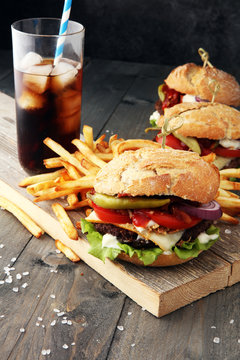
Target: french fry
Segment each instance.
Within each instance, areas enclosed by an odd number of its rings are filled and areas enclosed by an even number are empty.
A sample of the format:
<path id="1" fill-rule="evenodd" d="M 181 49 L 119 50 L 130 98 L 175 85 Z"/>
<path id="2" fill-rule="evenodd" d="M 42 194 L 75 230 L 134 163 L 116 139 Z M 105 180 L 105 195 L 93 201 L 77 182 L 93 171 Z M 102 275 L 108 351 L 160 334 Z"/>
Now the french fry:
<path id="1" fill-rule="evenodd" d="M 230 169 L 226 169 L 220 170 L 220 175 L 222 176 L 231 177 L 240 178 L 240 168 L 228 168 Z"/>
<path id="2" fill-rule="evenodd" d="M 111 151 L 111 149 L 110 148 L 103 145 L 103 144 L 100 143 L 96 145 L 96 150 L 100 151 L 98 152 L 106 153 L 110 153 Z"/>
<path id="3" fill-rule="evenodd" d="M 86 175 L 88 174 L 88 172 L 75 157 L 66 150 L 59 144 L 50 138 L 47 138 L 43 141 L 45 145 L 46 145 L 60 156 L 62 157 L 62 159 L 68 162 L 73 165 L 82 173 Z"/>
<path id="4" fill-rule="evenodd" d="M 63 166 L 61 164 L 61 159 L 62 161 L 61 157 L 53 157 L 55 158 L 51 158 L 45 159 L 43 160 L 44 166 L 47 168 L 55 168 Z"/>
<path id="5" fill-rule="evenodd" d="M 239 182 L 235 182 L 226 180 L 220 180 L 220 188 L 224 189 L 225 190 L 240 190 L 240 184 Z"/>
<path id="6" fill-rule="evenodd" d="M 56 186 L 56 181 L 54 180 L 48 180 L 46 181 L 41 182 L 31 185 L 27 186 L 26 190 L 27 190 L 28 193 L 34 196 L 35 194 L 36 193 L 42 190 L 48 189 Z"/>
<path id="7" fill-rule="evenodd" d="M 105 166 L 106 164 L 106 163 L 95 155 L 95 154 L 85 143 L 78 139 L 74 139 L 72 142 L 79 150 L 83 155 L 87 157 L 88 161 L 89 160 L 96 165 L 101 168 Z"/>
<path id="8" fill-rule="evenodd" d="M 67 201 L 69 205 L 70 206 L 74 205 L 79 202 L 78 197 L 75 193 L 71 193 L 73 194 L 69 194 L 67 197 Z"/>
<path id="9" fill-rule="evenodd" d="M 221 218 L 219 220 L 227 222 L 232 224 L 237 225 L 239 224 L 239 220 L 235 218 L 228 214 L 224 213 L 223 213 Z"/>
<path id="10" fill-rule="evenodd" d="M 0 197 L 0 206 L 13 214 L 28 230 L 30 232 L 36 237 L 39 238 L 44 232 L 26 213 L 15 204 L 7 199 L 1 196 Z"/>
<path id="11" fill-rule="evenodd" d="M 67 161 L 61 160 L 62 166 L 64 166 L 64 167 L 67 171 L 69 176 L 71 177 L 69 178 L 76 179 L 81 178 L 81 176 L 78 170 L 77 170 L 75 166 L 74 166 L 68 162 Z"/>
<path id="12" fill-rule="evenodd" d="M 72 222 L 69 217 L 62 205 L 58 203 L 54 203 L 53 205 L 52 203 L 52 208 L 61 225 L 63 229 L 70 239 L 74 240 L 78 240 L 78 233 Z"/>
<path id="13" fill-rule="evenodd" d="M 49 200 L 55 199 L 64 196 L 66 196 L 73 193 L 74 192 L 72 188 L 68 189 L 60 190 L 62 191 L 57 191 L 56 188 L 49 188 L 51 189 L 46 189 L 35 193 L 36 198 L 32 201 L 37 202 Z M 76 191 L 75 191 L 76 193 L 78 192 Z"/>
<path id="14" fill-rule="evenodd" d="M 68 211 L 69 210 L 74 210 L 88 206 L 89 206 L 89 201 L 90 200 L 87 199 L 83 200 L 79 202 L 72 204 L 68 206 L 64 207 L 64 209 Z"/>
<path id="15" fill-rule="evenodd" d="M 113 153 L 114 157 L 119 155 L 125 151 L 128 150 L 134 150 L 145 147 L 161 148 L 161 144 L 158 143 L 150 140 L 136 139 L 130 139 L 118 143 L 117 145 L 113 147 Z"/>
<path id="16" fill-rule="evenodd" d="M 31 176 L 24 179 L 18 184 L 20 187 L 24 187 L 35 184 L 40 182 L 57 179 L 65 170 L 66 169 L 61 169 L 51 173 L 47 173 Z"/>
<path id="17" fill-rule="evenodd" d="M 218 195 L 216 196 L 229 197 L 239 198 L 240 197 L 236 194 L 230 191 L 229 191 L 219 188 L 218 191 Z"/>
<path id="18" fill-rule="evenodd" d="M 91 174 L 96 175 L 100 169 L 99 167 L 88 161 L 80 151 L 76 151 L 74 154 L 75 157 L 80 161 L 82 166 L 86 168 Z"/>
<path id="19" fill-rule="evenodd" d="M 104 153 L 98 152 L 96 150 L 95 155 L 101 159 L 102 160 L 106 162 L 108 162 L 112 160 L 113 158 L 113 154 L 112 152 L 108 153 Z"/>
<path id="20" fill-rule="evenodd" d="M 77 254 L 70 248 L 65 245 L 59 240 L 55 240 L 55 244 L 56 248 L 62 252 L 67 258 L 74 262 L 79 262 L 81 260 Z"/>
<path id="21" fill-rule="evenodd" d="M 92 151 L 93 149 L 93 128 L 87 125 L 84 125 L 83 128 L 83 133 L 85 141 L 88 146 Z"/>
<path id="22" fill-rule="evenodd" d="M 57 191 L 65 190 L 69 189 L 73 191 L 74 192 L 76 192 L 82 189 L 94 187 L 93 186 L 95 178 L 94 176 L 85 176 L 81 178 L 76 180 L 68 181 L 58 185 L 56 188 Z"/>
<path id="23" fill-rule="evenodd" d="M 226 197 L 221 197 L 221 196 L 217 198 L 217 202 L 219 203 L 221 207 L 226 208 L 232 208 L 240 211 L 240 199 L 231 197 L 232 198 Z"/>
<path id="24" fill-rule="evenodd" d="M 88 191 L 89 192 L 91 189 L 92 188 L 88 188 L 80 190 L 79 194 L 80 194 L 82 200 L 83 200 L 87 199 L 86 195 Z"/>

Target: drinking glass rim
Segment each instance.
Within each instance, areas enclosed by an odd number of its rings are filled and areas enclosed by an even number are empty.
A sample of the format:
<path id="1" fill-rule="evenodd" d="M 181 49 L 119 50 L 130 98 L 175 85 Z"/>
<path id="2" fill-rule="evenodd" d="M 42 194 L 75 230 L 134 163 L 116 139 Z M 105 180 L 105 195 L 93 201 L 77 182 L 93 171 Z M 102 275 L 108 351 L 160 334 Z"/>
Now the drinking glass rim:
<path id="1" fill-rule="evenodd" d="M 85 27 L 80 23 L 76 21 L 70 20 L 68 21 L 71 23 L 73 23 L 81 26 L 82 28 L 81 30 L 65 34 L 48 34 L 40 34 L 30 33 L 17 29 L 15 26 L 21 22 L 27 21 L 42 20 L 52 20 L 61 22 L 61 19 L 59 18 L 47 17 L 42 17 L 38 18 L 27 18 L 15 21 L 15 22 L 11 24 L 11 28 L 15 31 L 28 36 L 37 37 L 51 37 L 53 38 L 66 37 L 74 35 L 85 32 Z"/>

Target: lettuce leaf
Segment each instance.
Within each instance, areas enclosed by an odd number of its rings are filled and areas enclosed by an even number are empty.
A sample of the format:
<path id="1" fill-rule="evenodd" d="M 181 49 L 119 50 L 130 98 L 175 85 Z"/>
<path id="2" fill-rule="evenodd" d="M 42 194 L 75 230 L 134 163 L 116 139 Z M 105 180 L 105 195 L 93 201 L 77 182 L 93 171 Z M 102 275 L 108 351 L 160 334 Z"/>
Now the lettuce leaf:
<path id="1" fill-rule="evenodd" d="M 150 119 L 150 123 L 152 127 L 157 127 L 157 120 L 155 119 Z"/>
<path id="2" fill-rule="evenodd" d="M 139 249 L 135 249 L 127 244 L 122 244 L 118 242 L 119 247 L 123 250 L 111 248 L 102 247 L 102 240 L 103 236 L 98 232 L 95 229 L 94 225 L 84 219 L 81 219 L 81 224 L 82 232 L 87 234 L 87 239 L 90 245 L 89 253 L 105 262 L 105 259 L 108 258 L 112 260 L 116 259 L 120 252 L 123 251 L 131 257 L 136 254 L 141 261 L 146 265 L 152 264 L 163 251 L 158 247 L 143 250 Z M 212 246 L 219 238 L 219 229 L 212 225 L 211 225 L 206 232 L 209 235 L 213 234 L 217 234 L 218 236 L 216 239 L 212 240 L 205 244 L 200 243 L 197 237 L 194 242 L 184 242 L 181 247 L 174 246 L 172 250 L 175 252 L 178 257 L 182 259 L 186 259 L 190 257 L 197 257 L 200 250 L 206 250 Z"/>
<path id="3" fill-rule="evenodd" d="M 89 253 L 94 256 L 100 259 L 104 262 L 106 258 L 113 260 L 123 251 L 132 258 L 135 253 L 142 262 L 146 265 L 152 264 L 163 251 L 158 247 L 150 249 L 140 250 L 142 249 L 136 249 L 126 244 L 122 244 L 118 242 L 119 247 L 123 250 L 118 249 L 102 247 L 102 237 L 103 237 L 100 233 L 96 231 L 93 224 L 88 222 L 84 219 L 81 219 L 81 228 L 83 233 L 87 233 L 87 239 L 90 245 Z"/>
<path id="4" fill-rule="evenodd" d="M 200 250 L 206 250 L 210 248 L 219 238 L 219 228 L 218 228 L 213 225 L 211 225 L 206 231 L 207 235 L 217 234 L 218 236 L 217 238 L 208 242 L 204 244 L 200 243 L 198 238 L 194 239 L 196 240 L 192 242 L 185 242 L 180 246 L 182 247 L 174 246 L 173 250 L 179 258 L 184 259 L 186 259 L 190 257 L 197 257 L 199 253 Z"/>

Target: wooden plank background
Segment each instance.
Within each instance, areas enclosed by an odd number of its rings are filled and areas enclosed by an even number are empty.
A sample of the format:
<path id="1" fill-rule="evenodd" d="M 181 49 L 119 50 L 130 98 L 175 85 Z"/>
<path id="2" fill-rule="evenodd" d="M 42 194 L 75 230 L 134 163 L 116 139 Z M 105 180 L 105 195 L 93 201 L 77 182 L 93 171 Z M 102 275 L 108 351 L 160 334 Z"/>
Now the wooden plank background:
<path id="1" fill-rule="evenodd" d="M 1 318 L 0 340 L 1 356 L 5 359 L 21 359 L 46 358 L 40 354 L 42 349 L 51 348 L 51 358 L 64 359 L 70 358 L 87 359 L 176 359 L 237 359 L 239 352 L 238 336 L 240 328 L 238 320 L 239 308 L 239 284 L 211 295 L 162 318 L 158 319 L 142 309 L 94 271 L 83 263 L 73 264 L 54 251 L 54 245 L 47 235 L 40 241 L 32 238 L 10 214 L 0 211 L 1 241 L 6 246 L 0 250 L 1 257 L 0 264 L 5 265 L 16 255 L 14 274 L 29 270 L 31 276 L 27 281 L 30 285 L 17 294 L 12 292 L 13 284 L 6 284 L 0 287 L 0 315 L 4 313 L 6 318 Z M 99 127 L 99 132 L 112 129 L 111 122 L 115 121 L 117 128 L 121 128 L 120 136 L 136 137 L 136 129 L 141 138 L 146 124 L 142 111 L 149 117 L 156 99 L 156 87 L 163 78 L 164 69 L 160 66 L 117 63 L 107 75 L 108 65 L 103 72 L 101 86 L 108 95 L 101 99 L 101 87 L 89 94 L 84 90 L 83 122 Z M 0 88 L 9 94 L 13 95 L 11 65 L 8 61 L 7 71 L 0 74 Z M 67 317 L 73 321 L 73 326 L 62 325 L 58 318 L 56 327 L 50 326 L 50 321 L 57 318 L 51 309 L 56 306 L 66 311 Z M 87 89 L 87 83 L 93 82 L 91 68 L 95 63 L 95 69 L 101 69 L 102 63 L 97 61 L 89 62 L 84 75 L 84 89 Z M 7 151 L 2 156 L 3 165 L 13 171 L 12 177 L 19 176 L 19 172 L 15 170 L 6 157 Z M 109 101 L 110 96 L 112 103 L 106 116 L 102 110 L 102 120 L 95 124 L 94 120 Z M 122 76 L 132 78 L 119 90 L 119 82 Z M 64 351 L 61 345 L 75 340 L 76 345 Z M 14 143 L 8 136 L 3 143 L 10 142 L 7 148 L 14 150 Z M 35 325 L 38 316 L 42 316 L 45 327 Z M 238 244 L 231 244 L 231 254 L 237 254 Z M 119 98 L 114 100 L 113 92 L 120 92 Z M 220 343 L 213 343 L 214 337 L 219 337 Z M 25 333 L 19 333 L 20 326 L 25 328 Z M 127 123 L 132 125 L 123 127 L 122 119 Z M 135 84 L 143 84 L 142 90 Z M 57 268 L 57 274 L 50 271 Z M 54 293 L 55 299 L 49 297 Z M 121 331 L 116 327 L 122 325 Z M 1 278 L 6 276 L 3 271 Z M 0 172 L 4 171 L 1 165 Z M 111 81 L 106 85 L 110 77 Z M 145 89 L 145 83 L 149 84 Z M 215 245 L 214 250 L 218 251 Z"/>

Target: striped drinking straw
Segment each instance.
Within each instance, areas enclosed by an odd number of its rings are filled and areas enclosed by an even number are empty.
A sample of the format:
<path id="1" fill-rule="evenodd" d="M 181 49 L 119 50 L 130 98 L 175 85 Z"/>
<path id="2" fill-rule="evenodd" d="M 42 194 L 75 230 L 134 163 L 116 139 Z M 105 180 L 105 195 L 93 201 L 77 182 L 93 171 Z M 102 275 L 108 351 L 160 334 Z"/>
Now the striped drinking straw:
<path id="1" fill-rule="evenodd" d="M 60 26 L 59 35 L 65 35 L 67 31 L 67 28 L 70 15 L 72 0 L 65 0 Z M 55 54 L 54 63 L 54 65 L 55 67 L 61 58 L 62 57 L 64 44 L 65 38 L 64 36 L 59 36 L 57 43 L 57 46 Z"/>

